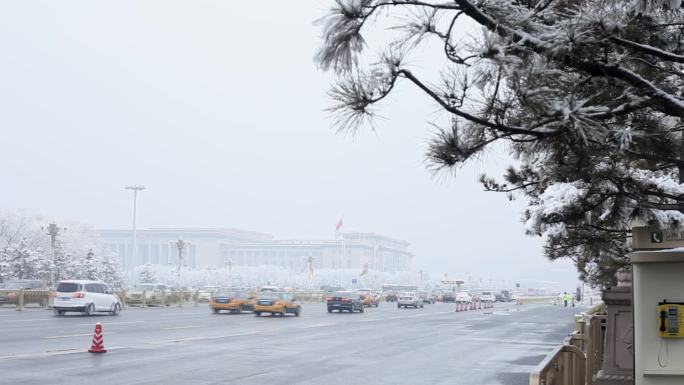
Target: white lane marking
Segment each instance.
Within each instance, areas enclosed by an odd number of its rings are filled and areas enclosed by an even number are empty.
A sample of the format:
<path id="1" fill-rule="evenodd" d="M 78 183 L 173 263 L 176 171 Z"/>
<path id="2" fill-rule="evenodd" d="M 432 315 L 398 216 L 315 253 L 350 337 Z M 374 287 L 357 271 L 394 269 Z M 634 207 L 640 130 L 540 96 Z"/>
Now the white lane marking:
<path id="1" fill-rule="evenodd" d="M 380 320 L 385 320 L 389 319 L 393 320 L 398 319 L 403 319 L 410 318 L 423 317 L 435 315 L 449 314 L 456 313 L 453 311 L 446 311 L 444 312 L 439 312 L 423 313 L 407 315 L 398 316 L 383 318 L 377 319 Z"/>
<path id="2" fill-rule="evenodd" d="M 339 325 L 336 323 L 318 323 L 320 324 L 307 325 L 298 327 L 297 329 L 304 329 L 322 327 L 332 326 Z"/>
<path id="3" fill-rule="evenodd" d="M 9 320 L 3 321 L 6 322 L 28 322 L 39 321 L 54 320 L 54 316 L 53 318 L 49 318 L 31 319 L 25 319 Z"/>
<path id="4" fill-rule="evenodd" d="M 113 325 L 134 324 L 141 323 L 146 323 L 151 321 L 146 321 L 140 320 L 142 321 L 133 321 L 113 322 L 107 322 L 102 324 L 105 325 L 110 326 Z M 94 324 L 90 323 L 80 323 L 79 326 L 91 326 Z"/>
<path id="5" fill-rule="evenodd" d="M 459 337 L 459 342 L 492 342 L 502 344 L 519 345 L 532 346 L 536 346 L 553 347 L 559 345 L 554 342 L 547 342 L 524 340 L 498 339 L 494 338 L 482 337 L 475 337 L 466 335 Z"/>
<path id="6" fill-rule="evenodd" d="M 65 349 L 65 350 L 46 352 L 31 353 L 15 354 L 3 356 L 0 356 L 0 359 L 6 360 L 7 359 L 25 358 L 32 357 L 41 357 L 61 355 L 66 354 L 70 354 L 82 352 L 87 352 L 88 349 Z"/>
<path id="7" fill-rule="evenodd" d="M 58 336 L 47 336 L 42 338 L 47 339 L 52 339 L 65 338 L 76 337 L 87 336 L 91 336 L 94 334 L 92 333 L 84 333 L 82 334 L 60 335 Z M 107 332 L 108 335 L 113 334 L 117 334 L 114 332 Z"/>
<path id="8" fill-rule="evenodd" d="M 276 332 L 279 330 L 275 329 L 270 329 L 268 330 L 264 330 L 248 332 L 222 335 L 212 336 L 205 336 L 183 337 L 167 340 L 155 341 L 146 343 L 157 345 L 163 345 L 173 343 L 183 342 L 188 341 L 194 341 L 209 340 L 229 338 L 236 337 L 248 336 L 260 334 L 266 334 Z"/>
<path id="9" fill-rule="evenodd" d="M 171 330 L 186 329 L 197 328 L 205 326 L 206 325 L 189 325 L 185 326 L 181 326 L 173 327 L 160 328 L 163 330 Z"/>
<path id="10" fill-rule="evenodd" d="M 5 360 L 27 358 L 33 358 L 46 357 L 79 353 L 84 353 L 88 352 L 88 349 L 65 349 L 61 350 L 49 351 L 43 352 L 23 353 L 0 356 L 0 360 Z M 114 350 L 125 349 L 128 347 L 105 347 L 109 351 Z"/>

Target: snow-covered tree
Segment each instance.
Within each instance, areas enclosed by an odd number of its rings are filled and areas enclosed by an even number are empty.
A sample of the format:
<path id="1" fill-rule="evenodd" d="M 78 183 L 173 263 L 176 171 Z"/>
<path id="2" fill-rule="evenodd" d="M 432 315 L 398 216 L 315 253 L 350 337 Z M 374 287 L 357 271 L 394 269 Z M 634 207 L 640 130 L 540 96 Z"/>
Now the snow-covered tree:
<path id="1" fill-rule="evenodd" d="M 126 283 L 124 277 L 123 272 L 119 263 L 118 258 L 115 254 L 108 250 L 104 250 L 98 259 L 98 265 L 97 274 L 98 278 L 115 288 L 119 288 L 124 287 Z"/>
<path id="2" fill-rule="evenodd" d="M 175 267 L 155 264 L 148 264 L 137 267 L 138 283 L 151 282 L 157 282 L 176 285 L 188 288 L 197 288 L 209 285 L 225 287 L 229 286 L 254 288 L 265 285 L 273 285 L 281 287 L 304 288 L 309 288 L 308 273 L 304 271 L 294 272 L 280 266 L 269 265 L 255 266 L 234 266 L 231 272 L 227 267 L 198 269 L 185 267 L 181 268 L 179 278 Z M 353 278 L 356 278 L 359 286 L 378 288 L 386 283 L 401 284 L 415 284 L 417 276 L 414 272 L 390 273 L 369 269 L 367 274 L 360 276 L 361 271 L 357 269 L 319 269 L 314 272 L 312 285 L 314 289 L 325 285 L 338 286 L 341 278 L 343 286 L 350 286 Z"/>
<path id="3" fill-rule="evenodd" d="M 152 265 L 148 263 L 144 265 L 136 267 L 136 272 L 137 278 L 139 283 L 153 283 L 157 281 L 157 279 L 153 271 Z"/>
<path id="4" fill-rule="evenodd" d="M 90 226 L 77 223 L 68 223 L 68 231 L 63 231 L 56 240 L 53 260 L 50 238 L 45 232 L 44 226 L 51 221 L 38 216 L 31 216 L 19 211 L 0 211 L 0 280 L 24 278 L 49 280 L 51 276 L 56 280 L 81 278 L 102 280 L 114 286 L 123 286 L 123 275 L 116 260 L 116 256 L 107 249 Z M 88 255 L 90 250 L 94 251 L 93 257 Z"/>
<path id="5" fill-rule="evenodd" d="M 2 255 L 3 259 L 3 266 L 7 269 L 6 278 L 12 277 L 19 279 L 48 279 L 50 274 L 51 264 L 45 252 L 39 248 L 34 249 L 27 246 L 23 239 L 18 245 L 5 248 Z"/>
<path id="6" fill-rule="evenodd" d="M 80 262 L 80 269 L 78 269 L 80 278 L 84 279 L 95 280 L 99 279 L 99 268 L 100 264 L 98 260 L 95 258 L 95 254 L 90 250 L 86 255 Z"/>
<path id="7" fill-rule="evenodd" d="M 582 277 L 591 283 L 606 284 L 613 282 L 615 269 L 626 263 L 631 225 L 635 220 L 665 228 L 678 228 L 684 220 L 684 170 L 682 122 L 684 115 L 684 13 L 679 0 L 530 0 L 526 1 L 484 0 L 417 1 L 413 0 L 339 0 L 321 20 L 323 44 L 314 58 L 322 69 L 335 71 L 338 80 L 329 93 L 334 103 L 330 108 L 339 130 L 353 130 L 372 121 L 377 106 L 393 91 L 407 82 L 443 111 L 445 124 L 439 126 L 426 154 L 434 170 L 452 170 L 489 150 L 508 148 L 514 162 L 500 180 L 483 174 L 481 181 L 486 190 L 508 193 L 511 198 L 524 197 L 530 202 L 524 216 L 527 233 L 545 236 L 545 254 L 552 259 L 567 257 L 574 260 Z M 365 55 L 368 33 L 377 25 L 388 25 L 388 39 L 378 39 L 380 57 Z M 411 55 L 427 55 L 433 48 L 442 58 L 412 69 Z M 481 27 L 480 34 L 465 36 L 473 25 Z"/>

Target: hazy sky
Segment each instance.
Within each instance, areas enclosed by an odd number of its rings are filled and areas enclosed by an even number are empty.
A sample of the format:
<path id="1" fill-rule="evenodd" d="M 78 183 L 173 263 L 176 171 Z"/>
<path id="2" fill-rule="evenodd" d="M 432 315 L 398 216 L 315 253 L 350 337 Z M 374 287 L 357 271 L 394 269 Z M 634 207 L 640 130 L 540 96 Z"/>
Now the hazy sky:
<path id="1" fill-rule="evenodd" d="M 504 195 L 483 192 L 476 180 L 481 172 L 500 169 L 508 164 L 506 154 L 492 154 L 460 170 L 455 178 L 435 178 L 426 168 L 424 153 L 430 130 L 427 121 L 438 118 L 435 107 L 406 83 L 384 107 L 374 133 L 368 130 L 354 136 L 336 134 L 323 108 L 330 104 L 325 94 L 332 77 L 317 70 L 311 58 L 319 44 L 319 27 L 311 25 L 329 6 L 331 1 L 93 1 L 13 1 L 0 3 L 0 125 L 2 129 L 0 206 L 7 209 L 24 208 L 27 212 L 109 228 L 130 228 L 132 195 L 122 188 L 127 184 L 145 184 L 148 188 L 139 198 L 139 227 L 233 227 L 270 233 L 280 238 L 333 238 L 333 224 L 344 214 L 345 231 L 375 232 L 409 241 L 416 256 L 414 266 L 439 274 L 513 280 L 533 279 L 563 282 L 567 288 L 576 282 L 574 270 L 568 263 L 549 263 L 542 257 L 540 239 L 525 236 L 519 216 L 525 202 L 509 202 Z M 430 67 L 424 61 L 440 56 L 429 52 L 413 61 L 418 68 Z"/>

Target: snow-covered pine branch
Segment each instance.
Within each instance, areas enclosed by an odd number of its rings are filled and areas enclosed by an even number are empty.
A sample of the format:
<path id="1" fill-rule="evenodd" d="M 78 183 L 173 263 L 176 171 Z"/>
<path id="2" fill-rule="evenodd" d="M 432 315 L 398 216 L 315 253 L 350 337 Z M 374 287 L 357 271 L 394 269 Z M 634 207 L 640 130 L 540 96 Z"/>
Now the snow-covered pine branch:
<path id="1" fill-rule="evenodd" d="M 481 178 L 486 189 L 524 197 L 530 201 L 524 217 L 528 233 L 544 235 L 549 258 L 572 257 L 584 277 L 593 283 L 604 283 L 609 271 L 624 262 L 630 224 L 636 219 L 662 227 L 679 227 L 683 222 L 684 196 L 680 182 L 684 180 L 684 150 L 682 137 L 684 112 L 684 13 L 679 0 L 591 1 L 559 1 L 455 0 L 451 2 L 426 1 L 338 0 L 323 22 L 323 43 L 315 59 L 321 68 L 334 71 L 339 77 L 332 91 L 334 122 L 342 131 L 370 125 L 381 100 L 399 87 L 412 87 L 442 110 L 449 125 L 437 129 L 426 156 L 435 170 L 448 170 L 491 148 L 496 142 L 505 142 L 516 162 L 500 181 L 488 176 Z M 411 68 L 409 59 L 394 61 L 392 66 L 368 66 L 362 63 L 383 62 L 367 52 L 386 52 L 390 49 L 408 58 L 433 49 L 447 59 L 432 67 Z M 372 28 L 385 28 L 396 33 L 375 48 L 366 37 Z M 484 30 L 479 36 L 468 36 L 463 31 L 474 23 Z"/>

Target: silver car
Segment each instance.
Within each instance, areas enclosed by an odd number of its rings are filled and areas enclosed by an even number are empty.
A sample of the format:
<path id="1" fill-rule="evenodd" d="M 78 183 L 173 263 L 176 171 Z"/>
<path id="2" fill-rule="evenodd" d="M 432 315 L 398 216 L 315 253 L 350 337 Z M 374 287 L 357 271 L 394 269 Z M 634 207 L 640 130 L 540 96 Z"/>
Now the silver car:
<path id="1" fill-rule="evenodd" d="M 423 308 L 424 304 L 423 299 L 421 298 L 413 292 L 403 292 L 398 297 L 397 304 L 398 308 L 406 308 L 410 307 L 417 308 Z"/>

